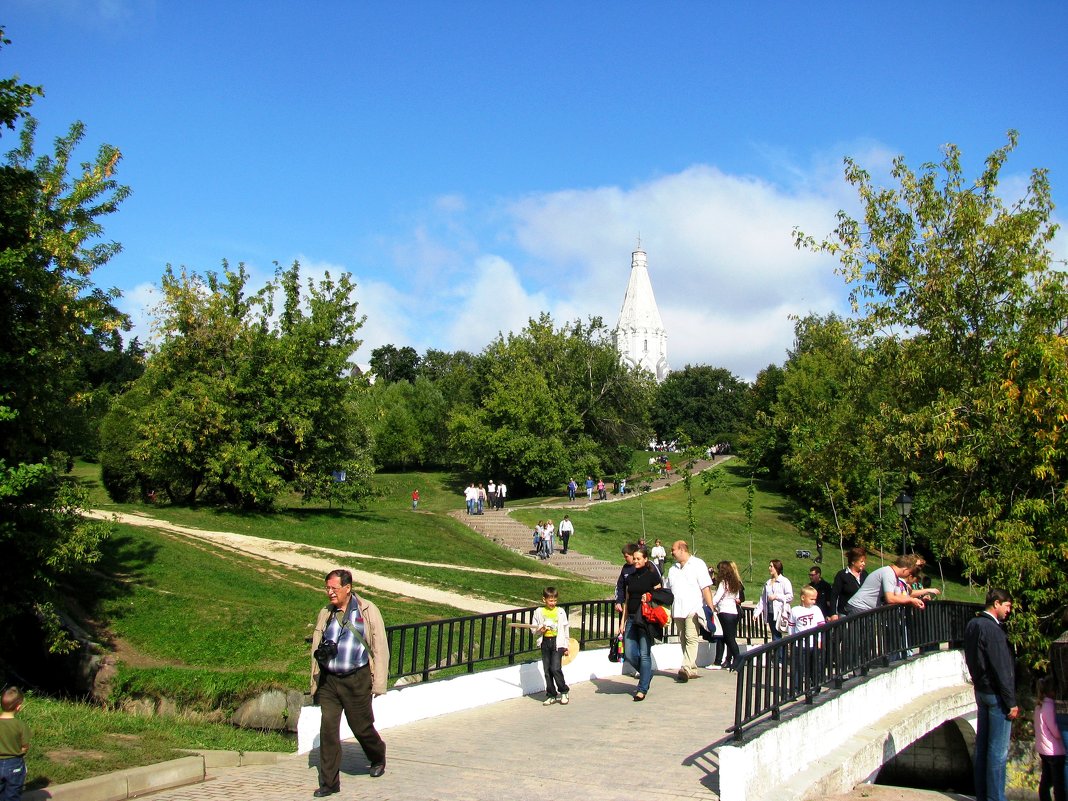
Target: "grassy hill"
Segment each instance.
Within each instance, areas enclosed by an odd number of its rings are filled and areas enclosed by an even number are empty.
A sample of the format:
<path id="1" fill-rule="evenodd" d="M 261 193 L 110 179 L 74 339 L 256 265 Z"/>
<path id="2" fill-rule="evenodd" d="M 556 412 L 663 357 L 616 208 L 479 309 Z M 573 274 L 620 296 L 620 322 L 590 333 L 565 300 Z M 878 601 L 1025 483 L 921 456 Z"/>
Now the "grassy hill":
<path id="1" fill-rule="evenodd" d="M 170 697 L 189 709 L 229 711 L 246 698 L 268 687 L 305 688 L 309 663 L 307 641 L 317 609 L 324 603 L 321 575 L 300 568 L 268 562 L 164 531 L 119 525 L 95 570 L 69 588 L 121 664 L 113 688 L 113 703 L 135 696 Z M 350 567 L 519 607 L 534 605 L 546 583 L 556 583 L 565 599 L 607 598 L 610 588 L 568 576 L 550 566 L 500 548 L 445 514 L 462 506 L 465 477 L 446 473 L 381 474 L 375 478 L 376 493 L 362 509 L 304 505 L 294 496 L 272 514 L 111 503 L 101 487 L 97 465 L 78 463 L 75 476 L 89 491 L 93 508 L 145 514 L 185 526 L 259 536 L 364 554 Z M 30 706 L 29 721 L 51 731 L 44 747 L 30 752 L 30 777 L 66 781 L 145 761 L 144 752 L 127 744 L 148 741 L 160 749 L 183 747 L 289 750 L 286 737 L 200 725 L 156 726 L 168 739 L 132 716 L 37 697 Z M 757 484 L 752 521 L 752 561 L 744 505 L 748 480 L 744 463 L 735 458 L 719 468 L 721 485 L 706 496 L 694 481 L 695 551 L 709 563 L 731 558 L 746 572 L 747 597 L 757 597 L 770 558 L 782 558 L 789 578 L 802 582 L 811 563 L 793 556 L 798 548 L 815 552 L 814 543 L 795 528 L 793 503 L 768 483 Z M 620 503 L 602 503 L 585 510 L 566 504 L 566 498 L 533 498 L 510 502 L 513 517 L 532 527 L 537 520 L 571 514 L 577 531 L 571 544 L 579 551 L 618 563 L 620 546 L 644 534 L 646 541 L 688 539 L 686 498 L 681 479 L 668 488 Z M 381 607 L 388 625 L 465 614 L 459 610 L 368 588 L 359 589 Z M 92 757 L 71 756 L 92 731 L 128 731 L 128 739 L 116 738 L 112 750 L 104 737 Z M 841 554 L 834 542 L 824 546 L 824 568 L 829 577 L 841 566 Z M 960 583 L 947 585 L 947 597 L 975 600 Z M 459 567 L 481 567 L 523 575 L 462 571 Z M 411 490 L 420 491 L 419 512 L 411 511 Z M 78 720 L 78 725 L 57 727 L 56 719 Z M 410 564 L 396 559 L 415 560 L 432 564 Z"/>
<path id="2" fill-rule="evenodd" d="M 706 495 L 698 478 L 693 479 L 693 512 L 697 527 L 692 539 L 688 529 L 687 496 L 681 477 L 669 487 L 624 502 L 598 503 L 586 509 L 580 504 L 569 505 L 564 498 L 536 499 L 513 511 L 512 516 L 533 528 L 537 521 L 549 518 L 557 525 L 564 514 L 569 514 L 576 529 L 570 544 L 578 551 L 621 564 L 620 548 L 627 542 L 634 542 L 643 536 L 650 548 L 658 537 L 670 553 L 671 542 L 683 538 L 710 567 L 721 560 L 735 560 L 743 574 L 747 598 L 755 600 L 768 577 L 767 566 L 772 557 L 784 562 L 784 574 L 796 584 L 807 583 L 807 572 L 817 554 L 813 535 L 800 532 L 796 526 L 796 505 L 771 482 L 757 480 L 753 502 L 751 559 L 745 504 L 749 482 L 748 465 L 736 457 L 715 468 L 719 475 L 718 486 Z M 822 569 L 828 581 L 845 565 L 838 542 L 824 541 Z M 975 601 L 977 597 L 954 576 L 944 583 L 947 599 Z M 885 563 L 881 553 L 869 554 L 868 565 L 869 572 Z M 797 559 L 797 550 L 808 550 L 814 559 Z M 937 566 L 930 567 L 937 586 L 941 587 Z"/>

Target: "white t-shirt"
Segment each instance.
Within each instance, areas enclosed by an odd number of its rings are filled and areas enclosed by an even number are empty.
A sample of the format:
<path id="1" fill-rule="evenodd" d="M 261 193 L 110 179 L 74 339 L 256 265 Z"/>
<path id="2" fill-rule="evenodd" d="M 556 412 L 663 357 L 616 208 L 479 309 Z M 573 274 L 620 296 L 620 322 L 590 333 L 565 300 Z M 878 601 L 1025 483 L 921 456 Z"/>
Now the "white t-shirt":
<path id="1" fill-rule="evenodd" d="M 788 633 L 792 635 L 801 632 L 811 629 L 824 624 L 825 620 L 823 613 L 818 606 L 805 607 L 802 605 L 798 605 L 791 608 L 789 616 L 789 626 Z"/>
<path id="2" fill-rule="evenodd" d="M 562 537 L 565 534 L 572 534 L 574 530 L 572 522 L 568 518 L 560 522 L 559 532 Z"/>
<path id="3" fill-rule="evenodd" d="M 684 618 L 702 611 L 703 605 L 703 588 L 711 587 L 712 583 L 707 566 L 702 559 L 691 555 L 685 564 L 677 563 L 669 570 L 664 585 L 674 593 L 674 602 L 672 606 L 672 615 L 676 618 Z"/>

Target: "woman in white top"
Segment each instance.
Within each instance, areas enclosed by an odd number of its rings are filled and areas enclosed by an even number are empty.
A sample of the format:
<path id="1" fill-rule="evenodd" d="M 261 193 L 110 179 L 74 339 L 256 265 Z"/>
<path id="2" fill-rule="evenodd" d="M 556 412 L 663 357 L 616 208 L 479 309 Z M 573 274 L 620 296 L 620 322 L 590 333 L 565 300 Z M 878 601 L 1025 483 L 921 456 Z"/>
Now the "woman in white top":
<path id="1" fill-rule="evenodd" d="M 781 560 L 773 559 L 769 563 L 769 579 L 764 585 L 760 600 L 755 611 L 756 617 L 765 619 L 771 630 L 773 641 L 780 639 L 784 636 L 784 632 L 779 630 L 778 623 L 784 610 L 788 611 L 794 596 L 791 582 L 782 574 L 783 566 Z"/>
<path id="2" fill-rule="evenodd" d="M 656 539 L 655 544 L 650 553 L 650 558 L 662 574 L 664 573 L 663 566 L 666 559 L 667 552 L 660 539 Z"/>
<path id="3" fill-rule="evenodd" d="M 742 591 L 742 582 L 735 562 L 725 560 L 717 564 L 716 572 L 719 582 L 713 598 L 713 607 L 718 617 L 723 634 L 716 642 L 715 662 L 708 667 L 715 670 L 725 668 L 735 670 L 739 655 L 739 648 L 737 642 L 737 630 Z M 726 662 L 723 658 L 724 645 L 726 649 Z"/>

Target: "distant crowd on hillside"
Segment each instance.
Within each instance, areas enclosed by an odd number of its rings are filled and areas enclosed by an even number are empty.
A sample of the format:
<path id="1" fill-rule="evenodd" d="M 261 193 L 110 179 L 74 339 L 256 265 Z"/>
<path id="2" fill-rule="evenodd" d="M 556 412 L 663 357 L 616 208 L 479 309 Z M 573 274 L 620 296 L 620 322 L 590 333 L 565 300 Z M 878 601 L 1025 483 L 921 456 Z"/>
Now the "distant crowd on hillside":
<path id="1" fill-rule="evenodd" d="M 472 482 L 464 491 L 467 514 L 481 515 L 487 507 L 493 510 L 503 510 L 507 496 L 507 485 L 503 482 L 497 484 L 492 478 L 486 486 Z"/>

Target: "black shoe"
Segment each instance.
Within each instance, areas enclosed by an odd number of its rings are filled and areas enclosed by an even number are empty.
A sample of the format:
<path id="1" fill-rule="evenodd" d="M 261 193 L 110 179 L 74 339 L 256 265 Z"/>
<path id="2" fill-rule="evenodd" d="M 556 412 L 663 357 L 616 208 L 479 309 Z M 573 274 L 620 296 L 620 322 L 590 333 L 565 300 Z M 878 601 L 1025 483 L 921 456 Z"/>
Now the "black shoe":
<path id="1" fill-rule="evenodd" d="M 369 772 L 369 776 L 373 778 L 377 778 L 382 776 L 385 771 L 385 763 L 381 762 L 370 766 Z"/>
<path id="2" fill-rule="evenodd" d="M 340 792 L 340 786 L 336 787 L 320 787 L 313 792 L 313 796 L 317 798 L 325 797 Z"/>

